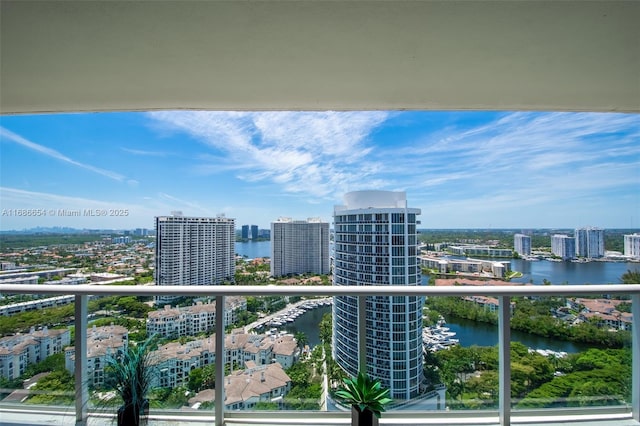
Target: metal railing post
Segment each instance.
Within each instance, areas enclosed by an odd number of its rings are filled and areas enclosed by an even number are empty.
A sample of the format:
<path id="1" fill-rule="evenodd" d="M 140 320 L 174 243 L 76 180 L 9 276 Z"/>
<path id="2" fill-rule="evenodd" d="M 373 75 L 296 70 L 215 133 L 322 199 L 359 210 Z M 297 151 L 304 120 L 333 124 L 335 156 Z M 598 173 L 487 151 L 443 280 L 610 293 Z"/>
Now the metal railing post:
<path id="1" fill-rule="evenodd" d="M 224 426 L 224 404 L 225 394 L 224 390 L 225 380 L 224 372 L 225 358 L 225 353 L 224 342 L 225 338 L 224 321 L 225 315 L 224 296 L 216 296 L 216 322 L 215 351 L 216 357 L 215 372 L 216 376 L 215 397 L 215 426 Z"/>
<path id="2" fill-rule="evenodd" d="M 75 363 L 74 367 L 75 383 L 75 400 L 76 426 L 83 426 L 87 425 L 88 417 L 88 388 L 87 365 L 87 336 L 88 314 L 88 295 L 83 295 L 75 294 L 74 318 L 75 328 Z"/>
<path id="3" fill-rule="evenodd" d="M 505 426 L 510 425 L 511 383 L 510 354 L 510 306 L 511 304 L 509 296 L 499 296 L 498 329 L 499 337 L 499 413 L 500 425 Z"/>
<path id="4" fill-rule="evenodd" d="M 367 370 L 366 365 L 366 296 L 358 296 L 358 323 L 357 327 L 358 335 L 358 361 L 359 359 L 358 367 L 358 371 L 366 374 Z"/>
<path id="5" fill-rule="evenodd" d="M 640 294 L 634 294 L 631 296 L 632 306 L 632 345 L 632 379 L 632 393 L 632 404 L 631 409 L 633 418 L 636 422 L 640 422 L 640 340 Z"/>

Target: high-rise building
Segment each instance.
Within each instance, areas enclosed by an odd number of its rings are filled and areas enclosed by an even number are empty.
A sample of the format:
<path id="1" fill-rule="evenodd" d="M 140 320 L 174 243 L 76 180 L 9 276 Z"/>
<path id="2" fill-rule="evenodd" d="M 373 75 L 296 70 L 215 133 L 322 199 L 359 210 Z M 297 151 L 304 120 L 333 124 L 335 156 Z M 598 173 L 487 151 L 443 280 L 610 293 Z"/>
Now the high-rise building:
<path id="1" fill-rule="evenodd" d="M 551 237 L 551 244 L 552 254 L 553 254 L 566 260 L 574 258 L 576 253 L 575 246 L 575 238 L 571 237 L 567 235 L 560 234 L 556 234 Z"/>
<path id="2" fill-rule="evenodd" d="M 405 192 L 377 191 L 360 191 L 348 193 L 344 196 L 345 205 L 334 207 L 335 252 L 333 285 L 342 286 L 397 285 L 420 286 L 420 270 L 417 255 L 417 216 L 421 213 L 420 209 L 407 207 Z M 381 380 L 395 399 L 410 399 L 419 395 L 423 377 L 422 354 L 422 317 L 423 297 L 367 296 L 366 301 L 366 364 L 368 374 Z M 353 296 L 334 297 L 333 318 L 333 355 L 338 364 L 350 375 L 356 375 L 359 369 L 357 311 L 357 297 Z"/>
<path id="3" fill-rule="evenodd" d="M 258 236 L 259 230 L 257 225 L 251 225 L 251 239 L 253 240 L 257 240 L 258 238 Z"/>
<path id="4" fill-rule="evenodd" d="M 599 258 L 604 256 L 604 230 L 597 228 L 580 228 L 575 230 L 574 236 L 575 238 L 576 254 L 575 252 L 576 257 Z"/>
<path id="5" fill-rule="evenodd" d="M 531 252 L 531 237 L 527 235 L 521 234 L 514 234 L 514 251 L 520 255 L 530 256 Z"/>
<path id="6" fill-rule="evenodd" d="M 243 225 L 241 228 L 241 237 L 244 241 L 245 240 L 249 238 L 249 225 Z"/>
<path id="7" fill-rule="evenodd" d="M 161 216 L 155 218 L 156 239 L 155 252 L 155 277 L 156 285 L 214 285 L 233 280 L 235 273 L 235 220 L 221 216 L 213 218 L 203 217 L 183 217 L 181 212 L 172 212 L 172 216 Z M 157 302 L 164 303 L 172 301 L 175 296 L 158 296 Z"/>
<path id="8" fill-rule="evenodd" d="M 636 258 L 640 258 L 640 233 L 636 233 L 628 235 L 624 235 L 624 252 L 625 256 L 633 257 Z"/>
<path id="9" fill-rule="evenodd" d="M 275 277 L 291 274 L 313 273 L 320 274 L 328 274 L 330 270 L 329 247 L 329 223 L 323 222 L 319 219 L 295 220 L 288 218 L 280 218 L 276 221 L 271 223 L 271 275 Z"/>

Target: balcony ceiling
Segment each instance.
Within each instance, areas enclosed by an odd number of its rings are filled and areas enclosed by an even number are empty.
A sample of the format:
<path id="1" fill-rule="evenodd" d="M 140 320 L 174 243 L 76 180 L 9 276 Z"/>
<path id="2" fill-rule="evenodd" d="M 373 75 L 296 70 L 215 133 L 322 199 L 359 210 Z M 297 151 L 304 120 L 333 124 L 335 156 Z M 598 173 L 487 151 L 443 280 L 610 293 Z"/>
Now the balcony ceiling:
<path id="1" fill-rule="evenodd" d="M 5 114 L 50 112 L 179 109 L 232 110 L 362 110 L 388 109 L 465 110 L 547 110 L 640 112 L 640 1 L 403 1 L 279 1 L 0 1 L 0 113 Z"/>

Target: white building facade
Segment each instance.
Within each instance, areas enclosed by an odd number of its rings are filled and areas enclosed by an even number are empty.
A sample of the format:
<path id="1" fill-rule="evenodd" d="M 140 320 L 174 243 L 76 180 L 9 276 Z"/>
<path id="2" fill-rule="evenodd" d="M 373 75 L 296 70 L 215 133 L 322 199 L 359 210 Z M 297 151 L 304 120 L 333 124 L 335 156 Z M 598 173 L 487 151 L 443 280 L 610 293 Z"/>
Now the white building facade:
<path id="1" fill-rule="evenodd" d="M 28 366 L 42 361 L 49 356 L 62 352 L 65 346 L 69 345 L 70 341 L 70 333 L 69 329 L 49 329 L 46 327 L 37 331 L 32 328 L 30 333 L 13 335 L 0 338 L 0 376 L 10 379 L 16 379 L 25 372 Z"/>
<path id="2" fill-rule="evenodd" d="M 201 217 L 183 217 L 180 212 L 175 212 L 170 216 L 155 217 L 156 240 L 155 253 L 155 279 L 156 285 L 215 285 L 234 280 L 235 270 L 235 220 L 221 216 L 213 218 Z M 162 296 L 155 299 L 160 303 L 169 302 L 176 298 L 172 296 Z"/>
<path id="3" fill-rule="evenodd" d="M 624 235 L 624 254 L 629 257 L 636 258 L 640 258 L 640 234 L 638 233 L 628 235 Z"/>
<path id="4" fill-rule="evenodd" d="M 329 223 L 323 222 L 319 219 L 295 220 L 288 218 L 280 218 L 276 221 L 271 223 L 271 275 L 277 277 L 292 274 L 302 274 L 306 273 L 325 274 L 330 273 L 329 242 Z"/>
<path id="5" fill-rule="evenodd" d="M 576 257 L 593 258 L 598 258 L 603 257 L 605 252 L 604 235 L 604 230 L 597 228 L 580 228 L 575 230 L 574 234 L 575 240 Z"/>
<path id="6" fill-rule="evenodd" d="M 528 256 L 531 255 L 531 237 L 527 235 L 521 234 L 514 234 L 514 251 L 520 255 Z"/>
<path id="7" fill-rule="evenodd" d="M 566 235 L 560 234 L 556 234 L 551 237 L 551 244 L 552 254 L 566 260 L 574 258 L 576 254 L 575 245 L 575 238 Z"/>
<path id="8" fill-rule="evenodd" d="M 345 206 L 336 206 L 334 210 L 335 253 L 333 285 L 344 286 L 393 285 L 420 285 L 420 270 L 417 255 L 417 216 L 421 213 L 420 209 L 408 208 L 405 192 L 377 191 L 359 191 L 345 194 Z M 366 353 L 367 373 L 381 381 L 395 399 L 412 399 L 419 395 L 423 377 L 422 354 L 422 297 L 388 297 L 368 296 L 366 304 Z M 334 297 L 333 316 L 333 357 L 350 376 L 358 373 L 357 297 L 351 296 Z"/>
<path id="9" fill-rule="evenodd" d="M 185 336 L 192 336 L 210 331 L 215 328 L 216 318 L 216 307 L 215 303 L 202 303 L 200 301 L 191 306 L 173 308 L 169 305 L 165 305 L 163 309 L 149 312 L 146 324 L 147 335 L 156 335 L 167 338 L 173 338 Z M 246 310 L 246 298 L 237 296 L 227 296 L 224 301 L 225 303 L 225 309 L 223 321 L 223 326 L 226 327 L 236 321 L 238 311 Z"/>

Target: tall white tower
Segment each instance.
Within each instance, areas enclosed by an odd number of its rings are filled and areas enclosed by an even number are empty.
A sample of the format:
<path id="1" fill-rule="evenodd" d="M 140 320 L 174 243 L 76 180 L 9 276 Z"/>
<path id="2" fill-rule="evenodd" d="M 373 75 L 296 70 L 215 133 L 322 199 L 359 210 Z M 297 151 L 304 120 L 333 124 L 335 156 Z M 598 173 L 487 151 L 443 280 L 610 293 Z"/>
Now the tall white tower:
<path id="1" fill-rule="evenodd" d="M 520 255 L 524 255 L 527 256 L 531 255 L 531 237 L 527 235 L 521 234 L 514 234 L 514 251 Z"/>
<path id="2" fill-rule="evenodd" d="M 156 285 L 213 285 L 220 284 L 225 281 L 233 281 L 235 273 L 235 220 L 221 216 L 213 218 L 201 217 L 183 217 L 180 212 L 172 212 L 172 216 L 161 216 L 155 218 L 156 239 L 155 256 L 155 275 Z M 155 301 L 162 303 L 170 302 L 178 296 L 158 296 Z"/>
<path id="3" fill-rule="evenodd" d="M 333 284 L 343 286 L 392 285 L 420 286 L 421 276 L 417 256 L 417 216 L 421 213 L 420 209 L 408 208 L 405 192 L 375 191 L 350 192 L 344 196 L 345 205 L 334 208 L 335 251 Z M 366 303 L 366 361 L 368 374 L 381 380 L 384 386 L 390 389 L 392 397 L 398 399 L 410 399 L 419 395 L 423 376 L 422 355 L 422 317 L 423 297 L 391 297 L 369 296 Z M 358 373 L 357 297 L 353 296 L 334 297 L 333 314 L 333 357 L 348 374 L 354 375 Z"/>
<path id="4" fill-rule="evenodd" d="M 604 230 L 597 228 L 580 228 L 575 230 L 574 234 L 576 247 L 576 257 L 599 258 L 604 256 Z"/>
<path id="5" fill-rule="evenodd" d="M 275 277 L 291 274 L 313 273 L 320 274 L 328 274 L 330 270 L 329 247 L 329 223 L 316 219 L 311 218 L 306 221 L 298 220 L 293 220 L 289 218 L 280 218 L 276 221 L 271 223 L 271 275 Z"/>

